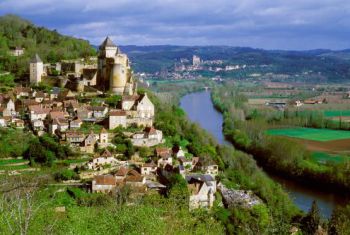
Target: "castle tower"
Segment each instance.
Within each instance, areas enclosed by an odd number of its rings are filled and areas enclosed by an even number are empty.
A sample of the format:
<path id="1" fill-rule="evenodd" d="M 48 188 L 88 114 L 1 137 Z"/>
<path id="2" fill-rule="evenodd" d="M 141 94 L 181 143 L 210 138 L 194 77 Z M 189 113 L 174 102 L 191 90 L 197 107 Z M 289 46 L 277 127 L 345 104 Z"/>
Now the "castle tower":
<path id="1" fill-rule="evenodd" d="M 31 59 L 30 64 L 30 83 L 33 84 L 37 84 L 42 81 L 41 80 L 43 73 L 44 69 L 43 68 L 43 62 L 39 56 L 38 54 L 34 54 L 36 55 Z"/>
<path id="2" fill-rule="evenodd" d="M 123 94 L 124 93 L 127 81 L 127 72 L 125 68 L 122 64 L 114 64 L 111 71 L 110 84 L 110 90 L 111 92 L 119 94 Z"/>
<path id="3" fill-rule="evenodd" d="M 110 91 L 116 94 L 121 95 L 125 93 L 131 93 L 129 87 L 133 87 L 133 82 L 131 78 L 132 76 L 128 58 L 126 54 L 122 54 L 119 49 L 112 41 L 108 36 L 100 46 L 99 49 L 98 63 L 97 84 L 98 88 L 104 91 Z"/>
<path id="4" fill-rule="evenodd" d="M 118 54 L 119 51 L 118 48 L 108 36 L 99 47 L 100 52 L 100 56 L 104 57 L 105 58 L 114 58 L 115 55 Z"/>
<path id="5" fill-rule="evenodd" d="M 111 66 L 114 62 L 114 58 L 117 53 L 118 53 L 118 49 L 116 45 L 115 45 L 109 37 L 107 37 L 99 47 L 98 65 L 97 80 L 97 87 L 104 91 L 108 90 L 109 86 L 109 83 Z"/>

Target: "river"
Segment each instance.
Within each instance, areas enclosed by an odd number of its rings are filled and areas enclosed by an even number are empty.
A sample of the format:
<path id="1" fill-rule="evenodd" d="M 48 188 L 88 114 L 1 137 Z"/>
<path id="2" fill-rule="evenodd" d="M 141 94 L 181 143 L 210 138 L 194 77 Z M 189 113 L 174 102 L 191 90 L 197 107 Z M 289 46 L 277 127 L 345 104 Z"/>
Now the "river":
<path id="1" fill-rule="evenodd" d="M 222 114 L 215 109 L 212 103 L 210 95 L 210 91 L 203 91 L 201 92 L 192 93 L 182 97 L 180 103 L 181 107 L 187 114 L 190 120 L 198 123 L 215 137 L 220 144 L 231 144 L 226 141 L 222 132 L 222 127 L 223 119 Z M 313 200 L 316 200 L 319 206 L 321 214 L 325 217 L 329 218 L 335 205 L 346 205 L 347 200 L 338 194 L 316 190 L 296 182 L 279 177 L 274 175 L 268 174 L 271 178 L 281 184 L 289 194 L 291 198 L 298 207 L 305 212 L 309 210 Z"/>

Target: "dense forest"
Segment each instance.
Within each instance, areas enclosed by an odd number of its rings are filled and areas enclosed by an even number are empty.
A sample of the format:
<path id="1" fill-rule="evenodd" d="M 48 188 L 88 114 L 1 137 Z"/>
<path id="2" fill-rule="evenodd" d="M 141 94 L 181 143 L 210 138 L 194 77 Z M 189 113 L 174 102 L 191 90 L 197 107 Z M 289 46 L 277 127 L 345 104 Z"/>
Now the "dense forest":
<path id="1" fill-rule="evenodd" d="M 0 70 L 11 72 L 17 77 L 22 77 L 28 73 L 28 65 L 30 60 L 35 53 L 38 53 L 41 58 L 44 62 L 51 63 L 59 61 L 63 59 L 73 59 L 91 56 L 96 53 L 94 48 L 87 41 L 59 34 L 56 30 L 49 30 L 43 27 L 38 27 L 26 20 L 20 18 L 14 15 L 6 15 L 1 17 L 0 18 Z M 18 57 L 12 56 L 9 54 L 10 48 L 20 47 L 25 48 L 24 55 Z"/>

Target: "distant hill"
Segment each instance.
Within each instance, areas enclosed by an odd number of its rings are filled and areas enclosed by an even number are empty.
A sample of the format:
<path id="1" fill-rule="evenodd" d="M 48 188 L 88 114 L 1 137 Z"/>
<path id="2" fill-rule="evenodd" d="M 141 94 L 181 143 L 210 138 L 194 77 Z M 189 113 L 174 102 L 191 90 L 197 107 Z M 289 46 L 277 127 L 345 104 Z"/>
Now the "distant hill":
<path id="1" fill-rule="evenodd" d="M 264 50 L 245 47 L 217 46 L 139 46 L 130 45 L 132 46 L 120 46 L 121 50 L 128 54 L 133 63 L 133 69 L 137 72 L 155 72 L 166 68 L 171 70 L 175 62 L 179 62 L 180 58 L 192 59 L 192 55 L 197 54 L 204 60 L 224 60 L 229 64 L 245 64 L 260 67 L 255 70 L 251 69 L 248 73 L 272 73 L 292 75 L 299 74 L 310 74 L 307 76 L 303 76 L 299 79 L 306 80 L 312 77 L 313 80 L 321 79 L 323 81 L 335 82 L 347 80 L 350 80 L 350 50 L 335 51 L 322 49 L 305 51 Z M 226 77 L 230 77 L 231 75 L 235 78 L 240 76 L 244 77 L 246 73 L 236 74 L 239 72 L 230 72 L 233 74 L 222 74 Z"/>
<path id="2" fill-rule="evenodd" d="M 30 22 L 14 15 L 5 15 L 0 18 L 0 69 L 6 70 L 14 73 L 18 76 L 24 76 L 28 71 L 28 64 L 31 57 L 36 53 L 38 53 L 44 62 L 55 62 L 64 59 L 71 59 L 93 55 L 95 54 L 95 49 L 90 45 L 88 41 L 59 34 L 56 30 L 49 30 L 45 28 L 36 26 Z M 25 54 L 20 57 L 9 56 L 8 52 L 11 47 L 21 47 L 25 48 Z"/>

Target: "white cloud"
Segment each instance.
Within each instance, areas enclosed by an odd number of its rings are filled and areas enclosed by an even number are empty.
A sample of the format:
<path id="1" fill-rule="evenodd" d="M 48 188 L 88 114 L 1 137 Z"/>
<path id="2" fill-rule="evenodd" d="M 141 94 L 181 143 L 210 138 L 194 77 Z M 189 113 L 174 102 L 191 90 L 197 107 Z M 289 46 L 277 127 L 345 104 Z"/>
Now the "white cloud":
<path id="1" fill-rule="evenodd" d="M 106 35 L 113 35 L 117 42 L 123 44 L 222 44 L 274 48 L 290 48 L 301 49 L 319 47 L 330 47 L 334 48 L 349 47 L 348 37 L 350 33 L 349 24 L 350 2 L 346 0 L 296 0 L 290 1 L 278 0 L 176 0 L 24 0 L 5 0 L 0 3 L 0 14 L 14 13 L 30 19 L 39 24 L 53 28 L 57 28 L 60 32 L 85 38 L 90 40 L 95 44 L 99 43 Z"/>

